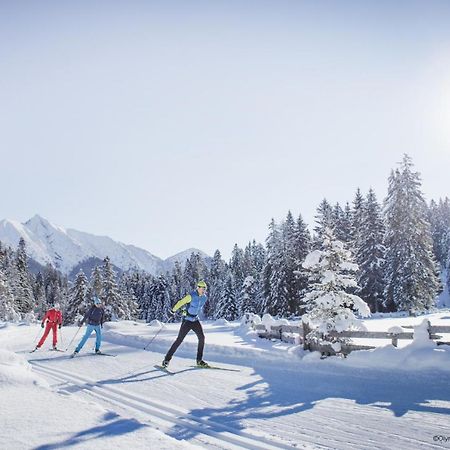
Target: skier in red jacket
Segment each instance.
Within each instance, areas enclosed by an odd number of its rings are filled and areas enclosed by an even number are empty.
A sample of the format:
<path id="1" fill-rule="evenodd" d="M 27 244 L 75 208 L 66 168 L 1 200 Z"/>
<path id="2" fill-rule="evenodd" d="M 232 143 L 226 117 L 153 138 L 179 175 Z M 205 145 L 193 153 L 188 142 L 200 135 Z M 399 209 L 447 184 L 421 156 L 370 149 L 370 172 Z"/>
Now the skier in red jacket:
<path id="1" fill-rule="evenodd" d="M 62 325 L 62 315 L 59 303 L 55 303 L 54 307 L 48 310 L 42 320 L 41 327 L 44 328 L 44 322 L 47 320 L 45 331 L 42 337 L 36 347 L 35 350 L 39 349 L 43 344 L 51 329 L 53 332 L 53 349 L 57 351 L 57 327 L 60 329 Z"/>

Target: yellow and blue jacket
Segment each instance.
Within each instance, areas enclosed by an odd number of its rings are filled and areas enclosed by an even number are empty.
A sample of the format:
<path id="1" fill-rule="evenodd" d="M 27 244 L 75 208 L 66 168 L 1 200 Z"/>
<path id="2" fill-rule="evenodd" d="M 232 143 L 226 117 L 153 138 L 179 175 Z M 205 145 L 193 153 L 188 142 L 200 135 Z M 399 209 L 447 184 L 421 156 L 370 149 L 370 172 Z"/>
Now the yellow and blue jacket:
<path id="1" fill-rule="evenodd" d="M 180 300 L 173 306 L 172 311 L 175 312 L 179 309 L 181 309 L 184 320 L 193 321 L 198 321 L 198 315 L 201 311 L 207 300 L 207 296 L 205 295 L 199 296 L 199 295 L 196 289 L 189 294 L 184 297 Z"/>

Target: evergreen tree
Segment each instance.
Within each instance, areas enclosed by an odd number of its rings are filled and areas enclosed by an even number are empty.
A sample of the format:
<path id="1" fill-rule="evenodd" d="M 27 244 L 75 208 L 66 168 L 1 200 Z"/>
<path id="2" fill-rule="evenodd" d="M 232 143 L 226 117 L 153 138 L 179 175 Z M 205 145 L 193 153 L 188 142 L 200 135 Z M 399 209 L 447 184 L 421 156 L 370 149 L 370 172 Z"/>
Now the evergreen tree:
<path id="1" fill-rule="evenodd" d="M 338 202 L 332 210 L 331 220 L 332 228 L 335 232 L 336 238 L 347 244 L 352 240 L 352 235 L 351 231 L 352 227 L 352 216 L 350 207 L 348 203 L 347 203 L 344 211 Z"/>
<path id="2" fill-rule="evenodd" d="M 257 280 L 251 275 L 248 275 L 245 279 L 243 284 L 241 310 L 239 315 L 241 316 L 246 313 L 257 313 L 259 304 L 259 296 L 260 292 L 258 288 Z"/>
<path id="3" fill-rule="evenodd" d="M 15 310 L 15 306 L 14 297 L 5 273 L 3 268 L 0 265 L 0 321 L 20 321 L 20 314 Z"/>
<path id="4" fill-rule="evenodd" d="M 311 236 L 304 221 L 303 220 L 301 215 L 299 215 L 296 224 L 294 240 L 295 256 L 295 276 L 296 274 L 295 283 L 296 302 L 292 306 L 291 313 L 302 315 L 305 311 L 305 305 L 303 301 L 309 283 L 308 279 L 309 279 L 308 275 L 302 267 L 302 263 L 311 249 L 312 242 L 311 240 Z"/>
<path id="5" fill-rule="evenodd" d="M 245 278 L 246 277 L 244 265 L 244 251 L 235 244 L 231 256 L 229 266 L 230 271 L 232 276 L 234 293 L 234 298 L 239 312 L 242 308 L 242 291 Z"/>
<path id="6" fill-rule="evenodd" d="M 102 271 L 99 266 L 95 266 L 91 273 L 90 292 L 92 298 L 95 294 L 95 296 L 102 300 L 103 280 L 103 275 Z"/>
<path id="7" fill-rule="evenodd" d="M 288 297 L 286 277 L 286 272 L 283 265 L 284 264 L 283 245 L 282 236 L 279 228 L 273 218 L 269 227 L 270 231 L 266 241 L 267 253 L 266 265 L 264 271 L 265 306 L 264 311 L 273 315 L 283 315 L 287 313 L 289 307 L 288 302 Z"/>
<path id="8" fill-rule="evenodd" d="M 387 305 L 400 310 L 405 310 L 412 314 L 427 310 L 434 305 L 439 283 L 436 264 L 434 259 L 430 226 L 427 217 L 427 208 L 420 189 L 420 174 L 412 171 L 412 161 L 408 155 L 404 155 L 401 167 L 391 174 L 389 181 L 388 195 L 385 201 L 386 227 L 385 241 L 386 253 L 386 274 L 387 280 L 385 293 Z"/>
<path id="9" fill-rule="evenodd" d="M 199 253 L 192 253 L 190 257 L 186 262 L 183 277 L 183 292 L 190 292 L 196 285 L 199 280 L 203 280 L 208 282 L 208 270 L 206 265 L 203 259 Z"/>
<path id="10" fill-rule="evenodd" d="M 15 300 L 16 306 L 15 308 L 19 313 L 24 314 L 31 312 L 34 306 L 34 301 L 27 261 L 26 246 L 24 239 L 20 238 L 19 244 L 17 249 L 15 261 L 15 270 L 14 277 L 12 281 L 12 289 Z"/>
<path id="11" fill-rule="evenodd" d="M 121 296 L 117 284 L 115 272 L 111 264 L 109 257 L 104 258 L 104 264 L 102 267 L 102 288 L 100 298 L 105 306 L 105 321 L 116 320 L 126 318 L 130 318 L 131 314 L 127 304 Z"/>
<path id="12" fill-rule="evenodd" d="M 318 208 L 315 217 L 315 221 L 316 225 L 314 228 L 314 232 L 313 247 L 319 249 L 323 241 L 323 234 L 326 228 L 334 228 L 333 215 L 333 210 L 331 206 L 327 200 L 323 199 Z"/>
<path id="13" fill-rule="evenodd" d="M 130 320 L 138 318 L 140 313 L 137 298 L 134 293 L 134 291 L 128 282 L 129 277 L 125 274 L 123 274 L 120 280 L 119 285 L 119 294 L 123 301 L 126 306 L 125 315 L 120 319 L 126 320 Z"/>
<path id="14" fill-rule="evenodd" d="M 298 272 L 300 261 L 297 260 L 296 235 L 296 224 L 290 210 L 288 212 L 286 219 L 281 227 L 282 251 L 282 261 L 280 269 L 283 273 L 282 278 L 285 284 L 287 306 L 284 311 L 279 311 L 279 314 L 285 315 L 288 314 L 295 314 L 299 300 L 298 295 L 297 277 L 296 274 Z"/>
<path id="15" fill-rule="evenodd" d="M 216 314 L 217 308 L 219 304 L 222 297 L 223 288 L 225 281 L 226 265 L 222 258 L 220 251 L 216 249 L 211 263 L 209 284 L 208 287 L 208 301 L 205 305 L 205 309 L 204 309 L 206 317 L 214 317 Z"/>
<path id="16" fill-rule="evenodd" d="M 440 199 L 438 204 L 432 200 L 430 204 L 428 216 L 431 228 L 431 232 L 433 243 L 433 249 L 435 257 L 443 271 L 446 267 L 448 262 L 448 256 L 450 249 L 450 200 L 446 197 L 445 200 Z"/>
<path id="17" fill-rule="evenodd" d="M 81 268 L 77 275 L 73 286 L 69 292 L 69 301 L 64 317 L 64 322 L 68 324 L 77 323 L 84 315 L 92 303 L 92 299 L 88 295 L 88 279 Z"/>
<path id="18" fill-rule="evenodd" d="M 149 322 L 156 319 L 162 321 L 167 321 L 169 318 L 169 311 L 171 307 L 171 302 L 169 288 L 169 283 L 163 275 L 158 276 L 149 287 L 149 298 L 150 302 L 146 317 L 146 321 Z"/>
<path id="19" fill-rule="evenodd" d="M 356 257 L 356 261 L 360 269 L 358 273 L 358 284 L 360 288 L 357 293 L 369 306 L 372 312 L 377 312 L 382 310 L 384 302 L 384 260 L 385 248 L 383 244 L 383 240 L 385 231 L 380 207 L 377 201 L 374 191 L 370 189 L 363 207 L 360 226 L 365 232 L 361 233 L 357 240 Z"/>
<path id="20" fill-rule="evenodd" d="M 352 261 L 350 250 L 346 250 L 343 243 L 335 239 L 331 228 L 326 228 L 323 234 L 322 250 L 315 250 L 308 255 L 303 263 L 303 267 L 311 272 L 310 278 L 312 283 L 306 297 L 308 313 L 304 317 L 313 330 L 309 333 L 308 338 L 316 342 L 321 342 L 322 335 L 326 335 L 333 331 L 341 331 L 360 326 L 354 312 L 364 317 L 370 315 L 370 311 L 366 303 L 359 297 L 349 293 L 347 289 L 356 287 L 356 281 L 353 274 L 359 268 Z M 339 343 L 346 342 L 340 338 Z"/>
<path id="21" fill-rule="evenodd" d="M 222 297 L 218 306 L 216 318 L 223 318 L 230 321 L 236 320 L 238 317 L 238 307 L 235 296 L 235 283 L 230 269 L 228 269 L 226 276 Z"/>
<path id="22" fill-rule="evenodd" d="M 38 272 L 34 281 L 33 288 L 33 292 L 34 302 L 35 306 L 34 311 L 37 317 L 42 318 L 47 310 L 48 306 L 46 298 L 44 280 L 42 273 Z"/>
<path id="23" fill-rule="evenodd" d="M 358 188 L 356 192 L 355 197 L 353 201 L 353 208 L 351 212 L 351 227 L 352 243 L 350 248 L 352 248 L 356 251 L 361 245 L 360 241 L 365 231 L 363 227 L 365 205 L 363 196 L 359 188 Z"/>

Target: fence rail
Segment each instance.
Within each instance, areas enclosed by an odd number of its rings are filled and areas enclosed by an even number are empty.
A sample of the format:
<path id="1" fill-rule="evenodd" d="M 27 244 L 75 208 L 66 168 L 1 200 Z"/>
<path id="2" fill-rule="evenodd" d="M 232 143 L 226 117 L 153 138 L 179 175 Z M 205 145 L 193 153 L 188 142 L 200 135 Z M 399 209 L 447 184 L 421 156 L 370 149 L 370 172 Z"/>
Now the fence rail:
<path id="1" fill-rule="evenodd" d="M 330 343 L 319 344 L 308 341 L 307 336 L 311 330 L 306 323 L 302 326 L 288 325 L 272 325 L 268 331 L 265 324 L 259 324 L 252 326 L 261 338 L 282 340 L 284 342 L 302 344 L 305 350 L 316 351 L 329 354 L 336 354 Z M 391 340 L 392 345 L 397 347 L 399 340 L 412 340 L 414 337 L 414 331 L 391 332 L 379 331 L 359 331 L 330 332 L 324 339 L 333 338 L 368 339 L 380 339 Z M 438 345 L 446 344 L 450 346 L 450 342 L 438 341 L 442 338 L 441 334 L 450 334 L 450 326 L 437 326 L 431 325 L 428 321 L 428 334 L 430 340 L 437 340 Z M 352 342 L 349 344 L 342 344 L 340 353 L 347 354 L 355 350 L 364 350 L 376 348 L 375 346 L 363 345 L 359 345 Z M 412 326 L 405 326 L 401 328 L 415 328 Z"/>

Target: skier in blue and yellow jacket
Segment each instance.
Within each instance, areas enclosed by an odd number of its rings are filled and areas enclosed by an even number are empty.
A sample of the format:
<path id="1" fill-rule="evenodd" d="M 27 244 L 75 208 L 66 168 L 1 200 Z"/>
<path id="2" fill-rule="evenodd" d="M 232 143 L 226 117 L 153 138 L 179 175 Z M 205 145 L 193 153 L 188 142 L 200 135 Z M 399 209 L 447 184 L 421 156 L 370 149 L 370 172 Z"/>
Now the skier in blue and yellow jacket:
<path id="1" fill-rule="evenodd" d="M 166 355 L 162 364 L 163 367 L 167 367 L 173 355 L 179 346 L 183 341 L 188 332 L 192 330 L 196 334 L 198 339 L 197 358 L 197 366 L 202 367 L 208 367 L 207 363 L 203 361 L 203 354 L 205 339 L 202 326 L 198 316 L 200 313 L 207 300 L 206 292 L 207 284 L 203 281 L 199 281 L 197 284 L 197 289 L 184 297 L 175 304 L 170 312 L 174 313 L 180 309 L 183 316 L 182 323 L 177 338 L 170 348 Z"/>

